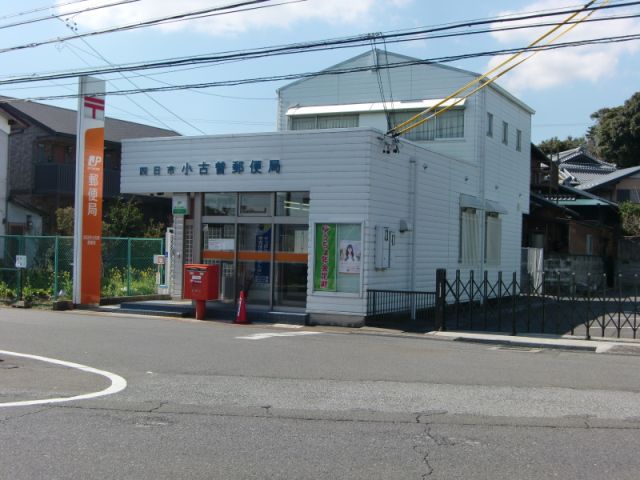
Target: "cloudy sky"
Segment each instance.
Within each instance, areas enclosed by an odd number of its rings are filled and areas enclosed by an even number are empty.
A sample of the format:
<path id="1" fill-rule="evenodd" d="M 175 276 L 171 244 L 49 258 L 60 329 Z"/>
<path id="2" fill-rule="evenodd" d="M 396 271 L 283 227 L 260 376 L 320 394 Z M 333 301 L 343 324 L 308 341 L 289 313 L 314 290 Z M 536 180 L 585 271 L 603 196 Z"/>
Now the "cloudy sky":
<path id="1" fill-rule="evenodd" d="M 24 0 L 20 2 L 2 2 L 0 9 L 0 52 L 3 57 L 0 81 L 12 76 L 37 74 L 206 54 L 380 32 L 389 32 L 519 14 L 541 14 L 560 7 L 580 5 L 579 1 L 546 0 L 540 1 L 504 0 L 440 2 L 433 0 L 277 0 L 253 5 L 253 9 L 134 30 L 66 40 L 72 36 L 230 4 L 232 0 L 144 0 L 78 13 L 87 8 L 124 1 L 120 0 Z M 639 40 L 629 42 L 586 46 L 541 52 L 500 79 L 499 83 L 536 110 L 532 131 L 534 143 L 552 136 L 582 136 L 591 123 L 590 114 L 603 107 L 619 105 L 640 88 Z M 113 97 L 108 98 L 107 115 L 170 128 L 189 135 L 275 130 L 275 90 L 287 82 L 270 82 L 257 84 Z M 105 76 L 113 90 L 200 83 L 316 71 L 366 51 L 366 46 L 179 69 L 168 69 Z M 387 44 L 387 50 L 425 59 L 521 47 L 546 32 L 549 27 L 499 31 L 506 24 L 494 23 L 490 32 L 454 37 Z M 557 41 L 564 42 L 640 33 L 639 5 L 595 13 L 591 18 L 625 14 L 628 18 L 581 24 Z M 73 79 L 15 85 L 0 85 L 0 94 L 22 98 L 73 94 L 78 89 Z M 481 73 L 498 64 L 503 58 L 485 56 L 455 62 L 451 65 Z M 73 108 L 74 100 L 47 100 L 52 104 Z M 22 46 L 48 40 L 47 45 L 3 51 L 10 47 Z M 45 17 L 50 19 L 22 25 L 14 24 Z M 540 18 L 522 23 L 550 21 Z M 467 27 L 467 33 L 481 27 Z M 64 12 L 60 19 L 51 16 Z"/>

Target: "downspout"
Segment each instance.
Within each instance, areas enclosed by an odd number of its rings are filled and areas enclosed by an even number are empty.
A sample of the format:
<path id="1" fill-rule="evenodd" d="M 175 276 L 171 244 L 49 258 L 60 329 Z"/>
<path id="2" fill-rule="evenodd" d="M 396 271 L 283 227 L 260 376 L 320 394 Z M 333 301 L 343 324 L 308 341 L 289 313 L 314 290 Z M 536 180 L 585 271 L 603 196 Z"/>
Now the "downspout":
<path id="1" fill-rule="evenodd" d="M 410 157 L 409 161 L 410 165 L 409 199 L 409 215 L 411 224 L 410 228 L 410 241 L 411 245 L 410 252 L 410 287 L 411 291 L 415 291 L 416 287 L 416 268 L 415 264 L 417 244 L 416 243 L 416 234 L 417 196 L 416 192 L 417 182 L 417 163 L 415 157 Z"/>
<path id="2" fill-rule="evenodd" d="M 481 247 L 480 256 L 480 274 L 479 279 L 484 279 L 486 246 L 486 212 L 484 208 L 485 203 L 485 194 L 486 188 L 485 184 L 486 178 L 486 135 L 483 133 L 486 132 L 487 113 L 486 104 L 486 89 L 483 89 L 479 98 L 480 105 L 477 106 L 484 114 L 479 126 L 480 130 L 477 140 L 477 151 L 480 162 L 480 176 L 479 195 L 481 204 L 483 208 L 481 211 L 480 230 Z"/>
<path id="3" fill-rule="evenodd" d="M 410 265 L 410 289 L 412 292 L 416 290 L 416 253 L 417 249 L 416 240 L 416 227 L 417 205 L 417 163 L 415 157 L 411 156 L 409 159 L 410 166 L 409 193 L 409 216 L 411 224 L 410 227 L 410 253 L 409 257 Z M 416 316 L 416 305 L 414 296 L 412 294 L 411 299 L 411 321 L 415 320 Z"/>

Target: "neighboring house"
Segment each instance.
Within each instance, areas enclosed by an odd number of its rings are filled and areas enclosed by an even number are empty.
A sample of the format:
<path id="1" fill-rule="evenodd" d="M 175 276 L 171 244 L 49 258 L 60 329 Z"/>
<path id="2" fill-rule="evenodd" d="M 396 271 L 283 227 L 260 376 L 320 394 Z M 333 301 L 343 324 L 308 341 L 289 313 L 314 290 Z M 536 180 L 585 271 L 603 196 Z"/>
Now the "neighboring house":
<path id="1" fill-rule="evenodd" d="M 583 183 L 575 188 L 589 192 L 611 201 L 618 203 L 628 201 L 636 203 L 640 203 L 640 166 L 635 166 L 612 172 L 597 179 Z"/>
<path id="2" fill-rule="evenodd" d="M 584 145 L 576 148 L 557 153 L 551 155 L 551 159 L 557 167 L 559 172 L 559 182 L 565 185 L 576 187 L 587 183 L 596 181 L 616 171 L 617 168 L 615 164 L 605 162 L 597 158 L 586 149 Z"/>
<path id="3" fill-rule="evenodd" d="M 0 113 L 11 118 L 9 122 L 7 180 L 2 184 L 7 185 L 8 212 L 2 217 L 7 225 L 7 233 L 20 234 L 52 233 L 55 228 L 55 209 L 74 205 L 76 141 L 76 111 L 29 101 L 20 101 L 6 97 L 0 97 Z M 104 200 L 116 198 L 120 193 L 120 168 L 121 140 L 129 138 L 176 136 L 176 132 L 127 121 L 107 118 L 105 126 Z M 148 198 L 145 202 L 156 202 L 155 198 Z"/>
<path id="4" fill-rule="evenodd" d="M 617 254 L 617 242 L 620 232 L 620 223 L 617 204 L 589 192 L 558 183 L 558 164 L 551 162 L 547 156 L 535 146 L 531 145 L 532 158 L 531 165 L 531 186 L 529 214 L 525 216 L 523 230 L 523 246 L 544 249 L 545 269 L 553 270 L 560 264 L 567 266 L 567 271 L 577 272 L 583 284 L 586 280 L 584 275 L 589 271 L 594 274 L 601 273 L 613 274 L 614 260 Z"/>
<path id="5" fill-rule="evenodd" d="M 13 120 L 11 116 L 0 110 L 0 235 L 6 234 L 7 221 L 8 201 L 7 181 L 8 177 L 8 141 L 10 130 L 10 121 Z"/>

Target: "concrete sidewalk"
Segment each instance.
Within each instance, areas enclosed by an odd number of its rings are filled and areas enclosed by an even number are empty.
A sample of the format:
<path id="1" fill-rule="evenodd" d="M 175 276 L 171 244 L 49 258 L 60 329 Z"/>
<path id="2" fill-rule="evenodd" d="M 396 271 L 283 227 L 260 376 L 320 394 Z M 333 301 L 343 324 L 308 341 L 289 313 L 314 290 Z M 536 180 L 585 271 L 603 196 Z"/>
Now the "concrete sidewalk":
<path id="1" fill-rule="evenodd" d="M 372 334 L 396 336 L 409 336 L 417 338 L 429 338 L 443 340 L 464 342 L 525 348 L 548 348 L 589 352 L 640 356 L 640 340 L 594 337 L 590 340 L 572 336 L 564 336 L 533 334 L 513 336 L 505 333 L 494 333 L 490 332 L 484 333 L 460 331 L 449 331 L 443 332 L 433 331 L 422 334 L 416 334 L 378 328 L 364 327 L 360 329 L 351 329 L 352 333 Z"/>

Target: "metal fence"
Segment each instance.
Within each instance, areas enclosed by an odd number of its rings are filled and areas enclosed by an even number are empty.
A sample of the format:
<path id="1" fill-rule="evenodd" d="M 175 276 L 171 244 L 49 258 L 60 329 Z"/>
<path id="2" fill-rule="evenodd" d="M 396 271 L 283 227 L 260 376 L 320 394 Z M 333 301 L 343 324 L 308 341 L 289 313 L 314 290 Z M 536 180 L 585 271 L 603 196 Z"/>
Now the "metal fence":
<path id="1" fill-rule="evenodd" d="M 367 308 L 366 325 L 371 326 L 398 328 L 405 330 L 424 331 L 432 328 L 435 318 L 436 292 L 377 290 L 367 290 Z"/>
<path id="2" fill-rule="evenodd" d="M 436 320 L 434 328 L 444 330 L 477 330 L 508 333 L 513 335 L 528 333 L 561 335 L 566 334 L 582 336 L 588 339 L 593 336 L 637 339 L 640 326 L 639 275 L 618 275 L 608 279 L 606 274 L 586 275 L 585 281 L 577 281 L 575 273 L 567 272 L 541 272 L 537 281 L 526 278 L 518 279 L 515 273 L 505 276 L 501 272 L 495 279 L 489 279 L 486 273 L 479 279 L 473 272 L 463 278 L 459 270 L 453 278 L 447 278 L 446 270 L 437 270 Z"/>
<path id="3" fill-rule="evenodd" d="M 0 237 L 0 299 L 5 301 L 19 298 L 25 294 L 35 299 L 70 297 L 72 293 L 73 247 L 73 238 L 57 236 L 22 236 L 9 235 Z M 142 238 L 123 238 L 103 237 L 102 242 L 102 279 L 101 296 L 106 297 L 139 295 L 156 293 L 157 274 L 162 273 L 153 262 L 153 254 L 164 254 L 164 239 Z M 16 269 L 16 258 L 19 254 L 27 257 L 27 269 Z"/>

